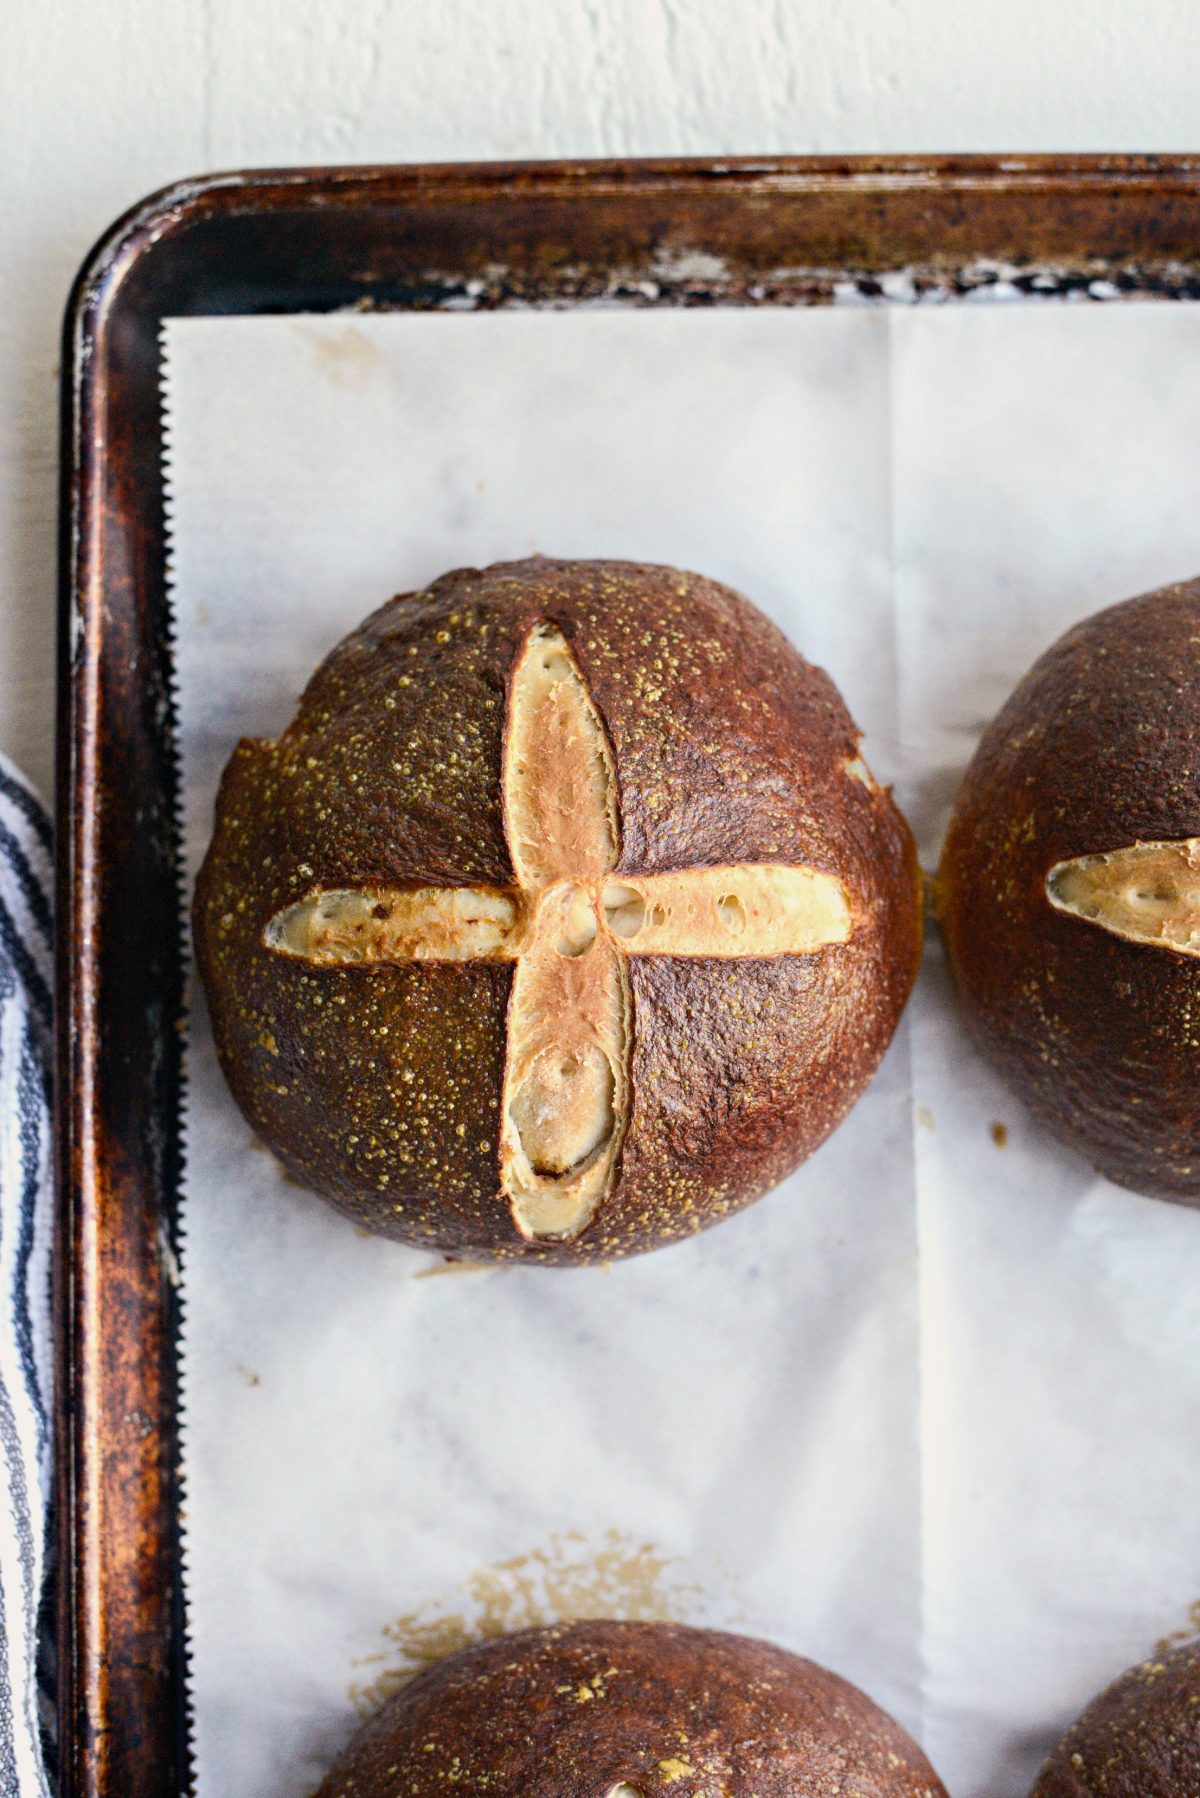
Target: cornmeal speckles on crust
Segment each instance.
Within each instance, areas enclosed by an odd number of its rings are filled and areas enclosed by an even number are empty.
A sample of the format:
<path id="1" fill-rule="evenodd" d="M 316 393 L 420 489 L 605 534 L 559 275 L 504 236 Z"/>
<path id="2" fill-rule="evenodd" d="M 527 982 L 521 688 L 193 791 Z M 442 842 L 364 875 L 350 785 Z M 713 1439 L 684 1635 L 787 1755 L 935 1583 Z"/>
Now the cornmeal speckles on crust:
<path id="1" fill-rule="evenodd" d="M 952 972 L 965 1019 L 985 1054 L 1033 1111 L 1110 1178 L 1141 1192 L 1200 1205 L 1200 957 L 1200 854 L 1200 581 L 1153 592 L 1100 612 L 1066 633 L 1031 669 L 984 734 L 957 798 L 940 870 L 938 907 Z"/>
<path id="2" fill-rule="evenodd" d="M 445 576 L 426 592 L 391 601 L 339 646 L 316 673 L 283 737 L 239 744 L 221 784 L 213 842 L 196 888 L 195 935 L 222 1064 L 247 1118 L 296 1175 L 373 1231 L 482 1258 L 610 1259 L 692 1233 L 758 1196 L 818 1145 L 849 1108 L 885 1049 L 914 977 L 921 934 L 912 840 L 888 793 L 854 775 L 859 736 L 832 684 L 736 593 L 664 567 L 538 559 Z"/>
<path id="3" fill-rule="evenodd" d="M 351 1741 L 322 1786 L 316 1798 L 443 1798 L 454 1789 L 501 1798 L 612 1798 L 631 1791 L 640 1798 L 945 1798 L 944 1789 L 920 1750 L 899 1726 L 855 1687 L 808 1661 L 758 1640 L 672 1624 L 589 1622 L 560 1625 L 501 1637 L 442 1662 L 395 1697 Z"/>
<path id="4" fill-rule="evenodd" d="M 1194 1798 L 1200 1791 L 1200 1642 L 1190 1642 L 1153 1658 L 1123 1674 L 1087 1707 L 1046 1763 L 1031 1798 Z"/>

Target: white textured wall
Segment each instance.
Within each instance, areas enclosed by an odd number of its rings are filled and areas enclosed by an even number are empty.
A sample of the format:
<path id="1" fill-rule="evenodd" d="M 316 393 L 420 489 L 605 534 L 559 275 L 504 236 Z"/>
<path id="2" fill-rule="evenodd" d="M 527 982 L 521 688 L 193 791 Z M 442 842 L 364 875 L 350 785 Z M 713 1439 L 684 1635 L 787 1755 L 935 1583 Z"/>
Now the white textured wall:
<path id="1" fill-rule="evenodd" d="M 116 213 L 150 189 L 203 168 L 269 163 L 616 154 L 893 150 L 1200 149 L 1200 8 L 1191 0 L 36 0 L 0 0 L 0 743 L 48 790 L 51 762 L 57 340 L 70 278 L 90 243 Z"/>

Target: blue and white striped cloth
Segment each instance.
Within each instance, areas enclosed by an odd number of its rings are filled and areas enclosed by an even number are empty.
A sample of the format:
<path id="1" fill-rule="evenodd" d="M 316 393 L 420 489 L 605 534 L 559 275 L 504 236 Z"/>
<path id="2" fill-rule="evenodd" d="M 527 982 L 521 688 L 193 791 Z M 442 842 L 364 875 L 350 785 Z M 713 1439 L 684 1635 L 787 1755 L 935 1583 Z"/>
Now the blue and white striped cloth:
<path id="1" fill-rule="evenodd" d="M 48 1669 L 38 1647 L 45 1619 L 43 1596 L 52 1451 L 50 1293 L 51 1196 L 52 918 L 51 832 L 44 808 L 12 766 L 0 758 L 0 1798 L 43 1798 L 50 1790 L 45 1763 L 48 1717 L 43 1684 Z"/>

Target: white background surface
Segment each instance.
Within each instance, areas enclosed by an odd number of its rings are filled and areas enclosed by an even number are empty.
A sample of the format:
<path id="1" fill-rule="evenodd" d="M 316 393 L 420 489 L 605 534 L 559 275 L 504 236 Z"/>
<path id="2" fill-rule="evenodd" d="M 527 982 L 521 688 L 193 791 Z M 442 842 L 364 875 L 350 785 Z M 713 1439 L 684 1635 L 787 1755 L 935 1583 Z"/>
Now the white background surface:
<path id="1" fill-rule="evenodd" d="M 1182 150 L 1200 148 L 1200 9 L 1190 0 L 822 0 L 37 0 L 0 0 L 0 744 L 48 791 L 52 740 L 53 586 L 58 328 L 69 283 L 88 247 L 116 214 L 158 185 L 207 168 L 276 163 L 614 154 L 1086 149 Z"/>

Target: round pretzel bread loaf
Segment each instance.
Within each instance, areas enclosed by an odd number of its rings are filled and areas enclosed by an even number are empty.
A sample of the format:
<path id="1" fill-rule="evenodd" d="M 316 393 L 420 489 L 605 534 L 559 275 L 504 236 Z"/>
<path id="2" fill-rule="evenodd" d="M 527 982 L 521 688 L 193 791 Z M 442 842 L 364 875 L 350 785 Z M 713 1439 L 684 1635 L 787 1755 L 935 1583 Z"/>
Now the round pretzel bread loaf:
<path id="1" fill-rule="evenodd" d="M 506 1798 L 761 1798 L 946 1798 L 943 1787 L 912 1738 L 858 1689 L 809 1661 L 762 1641 L 674 1624 L 602 1621 L 567 1624 L 500 1637 L 442 1662 L 399 1693 L 351 1740 L 315 1798 L 443 1798 L 448 1790 Z"/>
<path id="2" fill-rule="evenodd" d="M 1200 1026 L 1200 581 L 1157 591 L 1102 611 L 1069 631 L 1038 660 L 985 733 L 956 800 L 938 879 L 938 912 L 963 1015 L 984 1054 L 1032 1110 L 1111 1179 L 1138 1191 L 1190 1204 L 1200 1203 L 1200 1086 L 1196 1073 Z"/>
<path id="3" fill-rule="evenodd" d="M 1049 1759 L 1036 1784 L 1031 1798 L 1195 1798 L 1200 1791 L 1200 1642 L 1192 1641 L 1128 1670 L 1089 1704 Z"/>
<path id="4" fill-rule="evenodd" d="M 859 757 L 859 735 L 833 685 L 739 594 L 663 566 L 534 560 L 454 573 L 384 606 L 329 654 L 280 738 L 240 742 L 221 782 L 212 843 L 196 886 L 195 940 L 221 1063 L 246 1118 L 296 1177 L 372 1232 L 469 1256 L 567 1262 L 624 1256 L 699 1230 L 758 1197 L 818 1146 L 857 1099 L 888 1044 L 915 975 L 921 936 L 919 880 L 909 829 Z"/>

